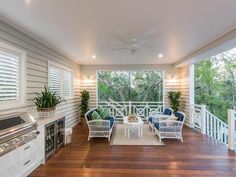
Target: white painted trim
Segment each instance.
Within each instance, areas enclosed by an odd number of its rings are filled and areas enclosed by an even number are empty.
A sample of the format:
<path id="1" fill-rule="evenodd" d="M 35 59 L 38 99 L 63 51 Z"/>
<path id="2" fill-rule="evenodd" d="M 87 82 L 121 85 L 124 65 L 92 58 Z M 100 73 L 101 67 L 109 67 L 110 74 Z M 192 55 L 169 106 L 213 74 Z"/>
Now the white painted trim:
<path id="1" fill-rule="evenodd" d="M 4 101 L 0 103 L 0 110 L 2 111 L 13 108 L 17 108 L 26 106 L 26 68 L 26 52 L 20 49 L 4 43 L 2 42 L 0 42 L 0 49 L 2 49 L 5 53 L 9 52 L 10 55 L 14 55 L 12 54 L 19 56 L 19 94 L 19 100 L 13 101 Z"/>

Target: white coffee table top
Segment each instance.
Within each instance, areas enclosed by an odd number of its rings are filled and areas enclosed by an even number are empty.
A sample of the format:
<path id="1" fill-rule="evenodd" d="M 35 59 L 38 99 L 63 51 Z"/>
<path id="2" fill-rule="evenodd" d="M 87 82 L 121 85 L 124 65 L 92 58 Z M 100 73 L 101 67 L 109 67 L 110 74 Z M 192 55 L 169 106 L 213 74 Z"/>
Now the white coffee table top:
<path id="1" fill-rule="evenodd" d="M 125 124 L 136 125 L 144 123 L 143 122 L 143 121 L 140 117 L 136 117 L 139 119 L 137 120 L 139 121 L 133 122 L 128 121 L 128 117 L 124 117 L 123 122 Z"/>

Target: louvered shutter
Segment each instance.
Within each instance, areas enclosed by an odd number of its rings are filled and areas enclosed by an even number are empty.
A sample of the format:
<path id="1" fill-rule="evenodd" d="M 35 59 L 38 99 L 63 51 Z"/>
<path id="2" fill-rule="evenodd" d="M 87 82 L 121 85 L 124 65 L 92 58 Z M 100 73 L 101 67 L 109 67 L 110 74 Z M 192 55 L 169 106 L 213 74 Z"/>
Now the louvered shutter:
<path id="1" fill-rule="evenodd" d="M 49 66 L 48 73 L 49 86 L 50 90 L 55 92 L 58 94 L 56 95 L 61 95 L 61 76 L 60 72 L 61 72 L 59 68 Z"/>
<path id="2" fill-rule="evenodd" d="M 7 101 L 15 101 L 19 100 L 20 95 L 19 92 L 19 86 L 20 76 L 19 72 L 20 68 L 20 60 L 19 56 L 5 52 L 0 50 L 0 102 Z"/>
<path id="3" fill-rule="evenodd" d="M 72 94 L 72 72 L 70 71 L 65 71 L 64 69 L 63 74 L 63 96 L 68 97 L 66 96 L 71 96 Z"/>

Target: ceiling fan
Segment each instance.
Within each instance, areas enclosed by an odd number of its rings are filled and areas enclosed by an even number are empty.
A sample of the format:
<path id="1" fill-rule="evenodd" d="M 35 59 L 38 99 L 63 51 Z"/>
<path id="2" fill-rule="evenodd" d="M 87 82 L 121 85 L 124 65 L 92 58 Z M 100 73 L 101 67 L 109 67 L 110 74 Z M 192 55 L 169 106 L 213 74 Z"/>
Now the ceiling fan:
<path id="1" fill-rule="evenodd" d="M 141 38 L 132 37 L 124 35 L 120 35 L 116 37 L 116 41 L 119 41 L 119 46 L 115 47 L 110 50 L 114 51 L 121 50 L 126 50 L 130 51 L 131 55 L 135 55 L 138 51 L 145 49 L 151 49 L 153 48 L 149 46 L 150 42 L 153 42 L 152 39 L 151 39 L 147 37 L 143 39 L 140 37 Z"/>

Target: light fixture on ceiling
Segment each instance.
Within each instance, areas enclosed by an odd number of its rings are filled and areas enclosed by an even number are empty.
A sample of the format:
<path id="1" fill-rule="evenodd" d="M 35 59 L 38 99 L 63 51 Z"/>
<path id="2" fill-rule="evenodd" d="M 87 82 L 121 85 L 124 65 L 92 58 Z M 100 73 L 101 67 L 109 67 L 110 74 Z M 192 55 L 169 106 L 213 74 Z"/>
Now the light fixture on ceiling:
<path id="1" fill-rule="evenodd" d="M 159 53 L 161 54 L 158 54 L 158 58 L 163 58 L 163 54 Z"/>
<path id="2" fill-rule="evenodd" d="M 31 0 L 25 0 L 25 2 L 27 5 L 31 3 Z"/>
<path id="3" fill-rule="evenodd" d="M 92 55 L 92 59 L 96 59 L 96 55 Z"/>

